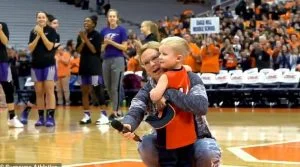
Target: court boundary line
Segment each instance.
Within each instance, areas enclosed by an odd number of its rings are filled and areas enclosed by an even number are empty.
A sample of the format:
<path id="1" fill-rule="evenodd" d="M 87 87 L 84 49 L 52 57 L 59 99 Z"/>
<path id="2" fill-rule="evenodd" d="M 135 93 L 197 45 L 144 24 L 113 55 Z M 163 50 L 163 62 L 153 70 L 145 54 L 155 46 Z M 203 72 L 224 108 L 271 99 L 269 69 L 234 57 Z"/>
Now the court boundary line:
<path id="1" fill-rule="evenodd" d="M 100 161 L 85 163 L 81 163 L 66 165 L 61 165 L 64 167 L 72 167 L 81 166 L 90 165 L 105 164 L 109 163 L 122 162 L 142 162 L 142 160 L 136 159 L 116 159 L 114 160 L 110 160 Z M 225 165 L 221 165 L 221 167 L 248 167 L 246 166 L 241 166 Z"/>
<path id="2" fill-rule="evenodd" d="M 265 146 L 272 145 L 283 144 L 296 142 L 300 142 L 300 140 L 293 140 L 289 141 L 281 141 L 268 143 L 256 144 L 242 146 L 232 147 L 228 147 L 231 148 L 243 148 L 254 147 Z"/>
<path id="3" fill-rule="evenodd" d="M 81 166 L 88 165 L 103 164 L 111 163 L 120 162 L 142 162 L 142 160 L 134 159 L 116 159 L 114 160 L 110 160 L 100 161 L 85 163 L 80 163 L 67 165 L 63 165 L 63 167 L 72 167 Z"/>
<path id="4" fill-rule="evenodd" d="M 234 155 L 238 157 L 244 161 L 248 162 L 263 163 L 270 163 L 281 164 L 296 165 L 300 164 L 300 162 L 281 161 L 267 160 L 260 160 L 256 158 L 250 154 L 243 150 L 243 148 L 258 147 L 262 146 L 266 146 L 282 144 L 298 142 L 300 142 L 300 140 L 294 140 L 290 141 L 274 142 L 270 143 L 256 144 L 243 146 L 231 147 L 227 148 L 227 150 L 228 150 L 234 154 Z"/>

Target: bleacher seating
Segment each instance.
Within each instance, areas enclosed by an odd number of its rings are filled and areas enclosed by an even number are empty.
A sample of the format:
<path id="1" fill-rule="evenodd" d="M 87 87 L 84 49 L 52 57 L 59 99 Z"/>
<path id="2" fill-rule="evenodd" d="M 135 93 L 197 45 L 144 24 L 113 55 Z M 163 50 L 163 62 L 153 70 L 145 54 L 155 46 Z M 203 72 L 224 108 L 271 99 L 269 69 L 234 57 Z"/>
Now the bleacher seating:
<path id="1" fill-rule="evenodd" d="M 296 106 L 300 105 L 299 101 L 300 97 L 300 90 L 299 86 L 300 72 L 293 71 L 281 69 L 275 71 L 270 69 L 265 69 L 258 72 L 258 68 L 254 68 L 243 72 L 238 70 L 219 73 L 219 74 L 204 73 L 200 75 L 205 85 L 209 99 L 211 105 L 218 104 L 224 106 L 254 106 L 258 105 L 265 106 L 282 105 L 286 106 L 287 104 Z"/>

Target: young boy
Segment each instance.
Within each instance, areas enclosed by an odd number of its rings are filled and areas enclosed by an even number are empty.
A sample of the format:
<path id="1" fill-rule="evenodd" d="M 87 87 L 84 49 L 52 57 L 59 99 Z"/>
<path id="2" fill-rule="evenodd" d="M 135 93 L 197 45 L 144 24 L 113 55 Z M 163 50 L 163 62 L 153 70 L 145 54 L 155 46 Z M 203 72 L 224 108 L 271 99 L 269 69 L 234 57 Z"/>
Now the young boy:
<path id="1" fill-rule="evenodd" d="M 175 111 L 175 117 L 163 128 L 157 130 L 157 143 L 159 155 L 159 163 L 161 167 L 168 166 L 179 166 L 190 167 L 192 166 L 193 150 L 193 145 L 196 140 L 196 135 L 194 119 L 193 114 L 189 112 L 186 112 L 171 104 Z M 159 60 L 161 68 L 165 69 L 166 71 L 159 79 L 157 84 L 155 88 L 151 90 L 150 97 L 152 101 L 157 102 L 161 99 L 166 89 L 169 88 L 181 90 L 182 92 L 187 93 L 190 88 L 190 80 L 189 82 L 187 71 L 183 65 L 183 61 L 185 56 L 189 54 L 190 50 L 188 43 L 183 39 L 179 37 L 169 37 L 161 41 L 161 45 L 159 48 L 160 55 Z"/>

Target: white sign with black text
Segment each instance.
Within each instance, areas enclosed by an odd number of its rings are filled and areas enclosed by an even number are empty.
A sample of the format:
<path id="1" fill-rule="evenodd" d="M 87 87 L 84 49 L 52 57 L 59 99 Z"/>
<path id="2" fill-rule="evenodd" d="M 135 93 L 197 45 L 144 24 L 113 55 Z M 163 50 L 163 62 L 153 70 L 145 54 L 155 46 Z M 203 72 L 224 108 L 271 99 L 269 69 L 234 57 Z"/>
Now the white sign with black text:
<path id="1" fill-rule="evenodd" d="M 205 17 L 201 18 L 191 18 L 190 25 L 190 30 L 191 34 L 204 34 L 219 33 L 220 31 L 220 22 L 219 17 Z"/>

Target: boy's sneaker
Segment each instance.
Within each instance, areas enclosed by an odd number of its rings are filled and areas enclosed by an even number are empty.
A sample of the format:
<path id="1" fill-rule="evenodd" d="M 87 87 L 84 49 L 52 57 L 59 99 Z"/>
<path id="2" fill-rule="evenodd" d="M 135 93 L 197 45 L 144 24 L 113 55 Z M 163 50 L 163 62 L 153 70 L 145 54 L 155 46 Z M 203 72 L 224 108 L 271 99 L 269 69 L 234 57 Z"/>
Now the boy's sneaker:
<path id="1" fill-rule="evenodd" d="M 90 124 L 91 123 L 91 119 L 89 115 L 88 114 L 84 114 L 84 117 L 81 119 L 80 124 L 84 125 L 85 124 Z"/>
<path id="2" fill-rule="evenodd" d="M 28 117 L 29 113 L 28 108 L 25 108 L 23 112 L 22 111 L 20 121 L 25 125 L 27 125 L 28 121 Z"/>
<path id="3" fill-rule="evenodd" d="M 109 122 L 109 120 L 106 114 L 106 111 L 101 111 L 101 113 L 100 118 L 96 121 L 96 125 L 102 125 L 110 123 Z"/>
<path id="4" fill-rule="evenodd" d="M 45 122 L 44 117 L 39 117 L 38 121 L 35 123 L 35 126 L 44 126 L 45 124 Z"/>
<path id="5" fill-rule="evenodd" d="M 23 128 L 24 126 L 19 120 L 16 115 L 13 119 L 8 120 L 8 126 L 11 128 Z"/>
<path id="6" fill-rule="evenodd" d="M 54 117 L 50 116 L 48 116 L 45 124 L 46 127 L 51 127 L 55 126 L 55 122 Z"/>

